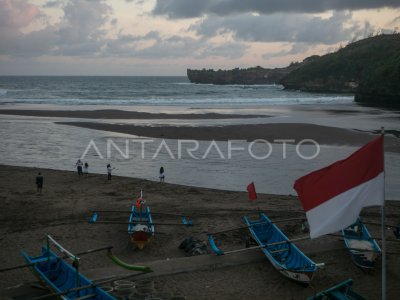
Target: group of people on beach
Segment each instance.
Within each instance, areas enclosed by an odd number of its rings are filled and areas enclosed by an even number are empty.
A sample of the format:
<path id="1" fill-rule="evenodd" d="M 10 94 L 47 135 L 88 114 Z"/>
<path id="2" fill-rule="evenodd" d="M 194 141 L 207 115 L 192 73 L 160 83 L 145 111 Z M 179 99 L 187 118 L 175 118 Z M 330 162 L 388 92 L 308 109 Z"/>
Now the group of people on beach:
<path id="1" fill-rule="evenodd" d="M 78 175 L 80 176 L 84 174 L 88 175 L 88 170 L 89 166 L 87 162 L 85 162 L 85 165 L 79 158 L 78 161 L 76 163 Z M 107 164 L 107 181 L 110 181 L 112 177 L 112 170 L 116 169 L 114 168 L 113 167 L 112 169 L 111 164 Z M 159 177 L 160 183 L 164 182 L 165 178 L 165 171 L 163 166 L 161 166 L 159 172 Z M 83 166 L 83 170 L 82 168 Z"/>
<path id="2" fill-rule="evenodd" d="M 86 177 L 88 174 L 88 170 L 89 166 L 87 162 L 86 161 L 83 165 L 83 163 L 79 158 L 78 161 L 76 163 L 77 170 L 78 174 L 78 176 L 80 176 L 84 174 L 85 174 Z"/>
<path id="3" fill-rule="evenodd" d="M 78 176 L 79 176 L 83 175 L 88 176 L 88 171 L 89 165 L 86 161 L 83 165 L 83 163 L 79 158 L 76 164 L 77 170 Z M 37 193 L 41 193 L 42 191 L 43 183 L 44 179 L 42 174 L 39 172 L 36 178 Z M 111 168 L 111 164 L 107 164 L 107 181 L 111 181 L 112 175 L 112 171 L 116 168 Z M 165 179 L 165 171 L 163 166 L 161 166 L 159 172 L 159 177 L 160 183 L 163 183 Z"/>

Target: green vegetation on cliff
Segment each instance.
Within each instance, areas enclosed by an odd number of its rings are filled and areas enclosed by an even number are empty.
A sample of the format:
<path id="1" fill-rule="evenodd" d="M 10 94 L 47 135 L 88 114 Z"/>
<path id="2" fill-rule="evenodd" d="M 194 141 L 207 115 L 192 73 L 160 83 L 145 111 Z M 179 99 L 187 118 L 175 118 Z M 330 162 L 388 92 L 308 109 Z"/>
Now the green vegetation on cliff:
<path id="1" fill-rule="evenodd" d="M 300 65 L 300 63 L 295 63 L 283 68 L 266 69 L 259 66 L 245 69 L 236 68 L 231 70 L 217 70 L 209 69 L 195 70 L 187 69 L 187 75 L 190 81 L 194 83 L 209 84 L 239 84 L 243 85 L 264 84 L 270 84 L 279 83 L 282 77 L 283 77 Z"/>
<path id="2" fill-rule="evenodd" d="M 318 57 L 294 70 L 284 77 L 281 81 L 285 88 L 316 92 L 348 92 L 356 94 L 356 101 L 367 103 L 380 105 L 385 104 L 400 104 L 400 95 L 399 91 L 400 81 L 400 34 L 389 34 L 387 35 L 380 35 L 355 42 L 333 53 Z"/>
<path id="3" fill-rule="evenodd" d="M 188 69 L 187 75 L 190 81 L 196 83 L 229 84 L 266 84 L 275 83 L 282 84 L 287 89 L 293 89 L 311 92 L 354 93 L 357 102 L 375 105 L 391 105 L 400 106 L 400 33 L 384 34 L 354 42 L 339 50 L 322 56 L 314 55 L 307 58 L 301 63 L 293 63 L 287 67 L 283 68 L 268 69 L 260 67 L 244 69 L 221 70 L 215 71 L 211 69 L 194 70 Z"/>
<path id="4" fill-rule="evenodd" d="M 359 88 L 357 91 L 355 99 L 357 102 L 378 105 L 387 105 L 400 106 L 400 50 L 398 52 L 387 58 L 385 62 L 375 68 L 365 79 L 361 81 Z"/>

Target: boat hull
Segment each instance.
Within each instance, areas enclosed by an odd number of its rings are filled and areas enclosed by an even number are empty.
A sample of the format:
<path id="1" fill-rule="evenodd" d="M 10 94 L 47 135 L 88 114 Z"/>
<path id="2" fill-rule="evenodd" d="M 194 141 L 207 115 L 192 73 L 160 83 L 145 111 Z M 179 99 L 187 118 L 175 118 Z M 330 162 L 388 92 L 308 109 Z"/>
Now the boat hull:
<path id="1" fill-rule="evenodd" d="M 128 233 L 132 242 L 136 245 L 138 249 L 142 250 L 151 240 L 154 235 L 154 225 L 152 224 L 152 220 L 149 207 L 147 207 L 144 209 L 137 209 L 136 206 L 133 206 L 130 216 L 128 228 Z"/>
<path id="2" fill-rule="evenodd" d="M 267 258 L 275 268 L 283 275 L 292 280 L 305 284 L 309 284 L 312 280 L 317 267 L 315 263 L 313 262 L 298 249 L 294 244 L 289 242 L 289 240 L 279 228 L 269 220 L 265 214 L 260 214 L 260 219 L 253 221 L 246 217 L 244 219 L 253 237 Z"/>
<path id="3" fill-rule="evenodd" d="M 307 300 L 325 300 L 332 299 L 353 300 L 366 300 L 366 299 L 357 293 L 352 290 L 352 279 L 349 279 L 333 287 L 308 298 Z"/>
<path id="4" fill-rule="evenodd" d="M 56 293 L 61 293 L 69 291 L 69 290 L 78 288 L 79 290 L 71 291 L 63 295 L 58 296 L 59 299 L 71 300 L 78 299 L 78 298 L 93 295 L 87 299 L 98 300 L 117 300 L 115 298 L 104 291 L 100 288 L 96 286 L 79 289 L 92 284 L 92 282 L 80 273 L 77 273 L 75 268 L 70 265 L 57 255 L 43 246 L 41 255 L 34 257 L 30 256 L 21 250 L 21 252 L 27 263 L 31 264 L 34 263 L 31 269 L 37 278 L 48 287 L 51 292 Z"/>
<path id="5" fill-rule="evenodd" d="M 131 235 L 131 241 L 141 250 L 149 243 L 152 237 L 152 234 L 146 233 L 148 232 L 138 231 L 134 231 Z"/>
<path id="6" fill-rule="evenodd" d="M 351 256 L 353 262 L 359 267 L 363 269 L 371 269 L 375 267 L 375 262 L 377 258 L 381 255 L 381 250 L 377 242 L 373 239 L 368 230 L 366 226 L 359 219 L 356 223 L 348 227 L 342 231 L 342 233 L 346 248 L 347 248 Z"/>

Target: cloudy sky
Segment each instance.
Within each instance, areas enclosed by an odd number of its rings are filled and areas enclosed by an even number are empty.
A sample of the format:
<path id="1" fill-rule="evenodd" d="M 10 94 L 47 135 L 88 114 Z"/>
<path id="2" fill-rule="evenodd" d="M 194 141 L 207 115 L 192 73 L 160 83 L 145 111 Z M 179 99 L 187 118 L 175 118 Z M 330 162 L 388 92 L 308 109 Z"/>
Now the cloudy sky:
<path id="1" fill-rule="evenodd" d="M 394 0 L 111 0 L 0 0 L 0 75 L 186 75 L 186 68 L 203 68 L 226 69 L 255 66 L 272 67 L 284 66 L 293 61 L 299 61 L 310 55 L 330 52 L 347 43 L 380 32 L 400 31 L 400 0 Z"/>

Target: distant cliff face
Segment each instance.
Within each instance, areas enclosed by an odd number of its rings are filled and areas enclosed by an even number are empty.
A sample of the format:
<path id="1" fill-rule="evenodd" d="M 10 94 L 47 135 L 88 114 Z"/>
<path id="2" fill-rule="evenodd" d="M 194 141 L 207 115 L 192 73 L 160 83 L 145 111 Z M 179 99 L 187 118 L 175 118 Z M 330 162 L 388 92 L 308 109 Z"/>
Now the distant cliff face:
<path id="1" fill-rule="evenodd" d="M 387 104 L 392 105 L 396 104 L 400 105 L 400 34 L 390 34 L 377 36 L 358 41 L 347 46 L 334 53 L 324 55 L 315 59 L 311 62 L 303 65 L 286 75 L 281 81 L 285 88 L 314 92 L 327 92 L 354 93 L 356 101 L 370 104 L 383 105 Z"/>
<path id="2" fill-rule="evenodd" d="M 190 81 L 194 83 L 229 84 L 241 84 L 245 85 L 258 84 L 282 84 L 287 89 L 291 89 L 314 92 L 350 93 L 355 94 L 355 101 L 375 105 L 381 105 L 400 106 L 400 33 L 379 35 L 355 42 L 335 52 L 321 56 L 316 55 L 306 58 L 302 63 L 294 63 L 287 67 L 283 68 L 267 69 L 259 67 L 245 69 L 221 70 L 187 70 L 187 75 Z"/>
<path id="3" fill-rule="evenodd" d="M 191 83 L 212 84 L 218 84 L 222 85 L 227 84 L 240 84 L 244 85 L 265 84 L 270 84 L 279 83 L 282 78 L 287 75 L 293 70 L 299 67 L 301 63 L 296 63 L 284 68 L 266 69 L 261 67 L 257 67 L 245 69 L 221 70 L 214 71 L 213 69 L 205 70 L 207 69 L 195 70 L 187 69 L 187 75 Z"/>

